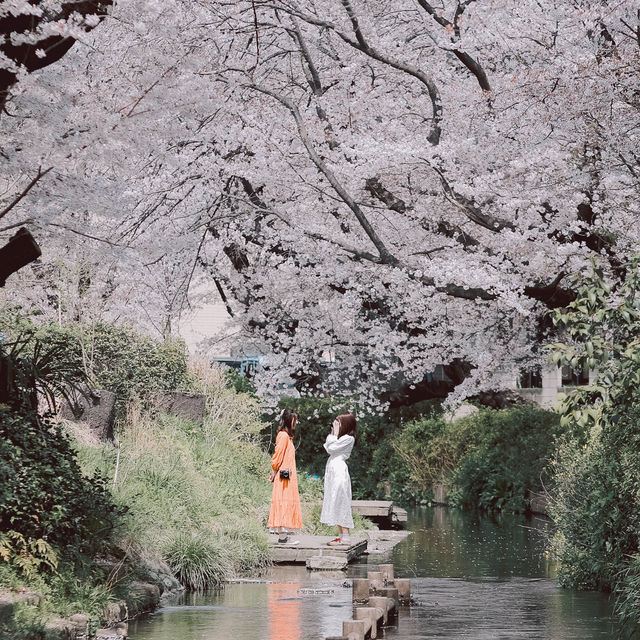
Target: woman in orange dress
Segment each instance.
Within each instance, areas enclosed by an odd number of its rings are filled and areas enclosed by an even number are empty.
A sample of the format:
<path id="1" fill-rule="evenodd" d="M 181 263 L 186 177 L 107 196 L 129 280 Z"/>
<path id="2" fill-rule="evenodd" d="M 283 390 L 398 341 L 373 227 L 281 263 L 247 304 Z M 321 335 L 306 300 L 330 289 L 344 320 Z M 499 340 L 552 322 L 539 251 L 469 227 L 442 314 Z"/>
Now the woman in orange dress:
<path id="1" fill-rule="evenodd" d="M 301 511 L 293 439 L 298 418 L 297 414 L 289 409 L 285 409 L 281 416 L 277 434 L 274 454 L 271 460 L 272 473 L 269 479 L 273 484 L 271 507 L 268 520 L 268 528 L 276 529 L 279 535 L 278 542 L 283 543 L 288 542 L 287 531 L 300 530 L 302 526 Z"/>

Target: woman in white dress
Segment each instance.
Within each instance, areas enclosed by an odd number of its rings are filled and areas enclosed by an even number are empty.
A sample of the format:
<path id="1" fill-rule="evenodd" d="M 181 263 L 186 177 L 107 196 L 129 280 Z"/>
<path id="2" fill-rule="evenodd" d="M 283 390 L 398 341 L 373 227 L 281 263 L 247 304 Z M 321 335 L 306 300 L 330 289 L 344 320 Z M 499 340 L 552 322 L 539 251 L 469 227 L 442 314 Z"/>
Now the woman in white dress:
<path id="1" fill-rule="evenodd" d="M 329 455 L 325 470 L 324 483 L 324 497 L 320 521 L 328 525 L 337 525 L 339 533 L 337 537 L 328 543 L 329 545 L 346 544 L 350 542 L 349 530 L 353 527 L 353 520 L 351 508 L 352 494 L 350 476 L 346 461 L 350 456 L 356 441 L 356 420 L 353 414 L 345 413 L 338 416 L 333 422 L 331 432 L 327 437 L 323 446 Z"/>

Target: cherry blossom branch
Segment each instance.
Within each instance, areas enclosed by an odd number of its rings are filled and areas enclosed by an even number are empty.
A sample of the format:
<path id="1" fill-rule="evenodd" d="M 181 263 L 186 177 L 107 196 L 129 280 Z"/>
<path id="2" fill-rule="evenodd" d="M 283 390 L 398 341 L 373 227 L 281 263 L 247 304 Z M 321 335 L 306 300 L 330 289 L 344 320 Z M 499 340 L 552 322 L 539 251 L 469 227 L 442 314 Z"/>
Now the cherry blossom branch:
<path id="1" fill-rule="evenodd" d="M 230 304 L 227 296 L 218 278 L 214 278 L 213 280 L 220 297 L 223 302 L 228 313 L 231 318 L 235 317 L 235 314 Z"/>
<path id="2" fill-rule="evenodd" d="M 446 194 L 450 202 L 460 209 L 469 220 L 493 232 L 499 232 L 504 229 L 515 230 L 515 225 L 509 221 L 500 219 L 480 211 L 472 202 L 455 192 L 440 169 L 430 164 L 430 168 L 436 172 L 440 179 Z"/>
<path id="3" fill-rule="evenodd" d="M 252 88 L 279 101 L 293 116 L 302 142 L 310 158 L 317 168 L 326 178 L 332 187 L 352 212 L 369 238 L 376 248 L 382 262 L 390 264 L 397 264 L 397 258 L 391 254 L 370 223 L 362 210 L 354 199 L 341 184 L 335 175 L 321 159 L 317 153 L 310 139 L 303 120 L 296 106 L 289 99 L 270 89 L 259 85 L 251 84 Z"/>
<path id="4" fill-rule="evenodd" d="M 53 169 L 53 167 L 49 167 L 43 171 L 39 166 L 37 174 L 30 182 L 20 194 L 6 207 L 0 212 L 0 220 L 4 217 L 22 200 L 37 183 L 38 181 Z"/>
<path id="5" fill-rule="evenodd" d="M 483 91 L 490 92 L 492 89 L 486 73 L 478 61 L 474 59 L 471 55 L 456 48 L 451 51 L 476 78 L 480 86 Z M 419 5 L 439 24 L 449 31 L 455 31 L 458 36 L 460 35 L 458 23 L 459 18 L 462 14 L 466 5 L 459 5 L 456 15 L 455 23 L 453 23 L 437 12 L 434 7 L 425 0 L 417 0 Z"/>
<path id="6" fill-rule="evenodd" d="M 305 235 L 313 239 L 320 240 L 334 245 L 340 248 L 346 252 L 360 259 L 363 259 L 372 262 L 377 263 L 381 262 L 379 257 L 373 254 L 356 248 L 337 239 L 330 238 L 321 234 L 312 232 L 305 232 Z"/>
<path id="7" fill-rule="evenodd" d="M 93 235 L 82 232 L 76 229 L 64 224 L 56 223 L 50 222 L 52 223 L 47 223 L 51 226 L 63 229 L 86 238 L 102 242 L 114 247 L 122 247 L 123 245 L 113 242 L 105 238 L 101 238 Z"/>
<path id="8" fill-rule="evenodd" d="M 418 68 L 385 55 L 370 45 L 364 37 L 355 14 L 349 0 L 342 0 L 343 6 L 347 12 L 354 30 L 355 40 L 338 28 L 331 22 L 320 19 L 289 6 L 280 6 L 269 2 L 264 5 L 276 10 L 281 10 L 299 18 L 305 22 L 328 30 L 334 33 L 348 45 L 360 51 L 375 60 L 413 77 L 424 85 L 432 103 L 433 119 L 432 129 L 428 136 L 429 142 L 435 146 L 439 143 L 441 135 L 441 125 L 443 113 L 442 104 L 438 89 L 432 79 Z"/>
<path id="9" fill-rule="evenodd" d="M 365 38 L 361 30 L 357 17 L 349 0 L 340 0 L 351 22 L 357 42 L 356 47 L 351 39 L 347 40 L 348 43 L 374 59 L 414 77 L 425 85 L 428 94 L 432 103 L 433 117 L 432 129 L 428 137 L 429 142 L 435 146 L 439 143 L 441 135 L 441 126 L 443 111 L 442 104 L 438 89 L 432 79 L 416 67 L 390 58 L 371 46 Z"/>
<path id="10" fill-rule="evenodd" d="M 324 94 L 325 90 L 323 89 L 321 80 L 318 71 L 297 23 L 294 16 L 290 16 L 293 27 L 287 30 L 298 44 L 300 51 L 302 57 L 306 63 L 306 68 L 303 64 L 303 71 L 308 71 L 308 75 L 307 80 L 314 95 L 320 96 Z"/>
<path id="11" fill-rule="evenodd" d="M 26 224 L 29 224 L 34 222 L 34 218 L 26 218 L 26 219 L 2 228 L 0 228 L 0 233 L 3 233 L 12 229 L 22 226 Z"/>

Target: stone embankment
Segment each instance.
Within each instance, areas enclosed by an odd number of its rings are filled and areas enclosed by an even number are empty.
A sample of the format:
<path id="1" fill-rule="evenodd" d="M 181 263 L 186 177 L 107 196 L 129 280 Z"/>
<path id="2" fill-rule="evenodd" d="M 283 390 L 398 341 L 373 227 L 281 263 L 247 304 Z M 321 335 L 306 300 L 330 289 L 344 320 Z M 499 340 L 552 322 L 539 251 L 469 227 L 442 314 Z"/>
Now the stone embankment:
<path id="1" fill-rule="evenodd" d="M 46 623 L 47 638 L 51 640 L 121 640 L 128 636 L 128 621 L 140 614 L 157 608 L 164 599 L 168 599 L 185 589 L 176 579 L 166 564 L 156 560 L 146 560 L 141 566 L 135 567 L 135 572 L 141 579 L 129 583 L 126 588 L 126 600 L 109 603 L 106 607 L 103 616 L 105 627 L 97 630 L 92 629 L 90 619 L 85 614 L 75 614 L 68 618 L 50 618 Z M 13 617 L 17 607 L 25 605 L 39 607 L 42 599 L 39 594 L 28 592 L 0 592 L 0 623 Z"/>

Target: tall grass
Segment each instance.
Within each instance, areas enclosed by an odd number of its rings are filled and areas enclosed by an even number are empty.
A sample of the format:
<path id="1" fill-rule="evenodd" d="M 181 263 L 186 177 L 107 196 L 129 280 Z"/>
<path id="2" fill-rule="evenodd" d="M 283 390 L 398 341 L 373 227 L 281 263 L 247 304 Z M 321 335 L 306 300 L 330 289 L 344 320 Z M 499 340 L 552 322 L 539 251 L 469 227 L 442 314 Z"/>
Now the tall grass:
<path id="1" fill-rule="evenodd" d="M 271 484 L 267 482 L 270 457 L 252 440 L 264 425 L 260 421 L 260 406 L 255 399 L 230 389 L 225 375 L 219 370 L 207 370 L 198 365 L 191 370 L 193 386 L 207 395 L 207 415 L 202 426 L 187 420 L 158 413 L 136 401 L 129 406 L 126 419 L 119 427 L 117 437 L 119 452 L 110 445 L 81 445 L 80 458 L 86 471 L 100 470 L 111 478 L 115 501 L 129 508 L 125 536 L 128 547 L 153 551 L 170 565 L 183 584 L 195 589 L 215 587 L 225 580 L 244 571 L 259 569 L 269 564 L 269 548 L 265 520 L 270 498 Z M 118 454 L 118 474 L 114 478 Z"/>

